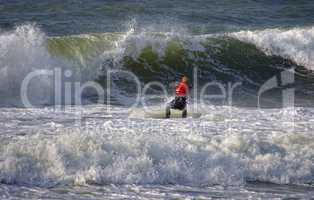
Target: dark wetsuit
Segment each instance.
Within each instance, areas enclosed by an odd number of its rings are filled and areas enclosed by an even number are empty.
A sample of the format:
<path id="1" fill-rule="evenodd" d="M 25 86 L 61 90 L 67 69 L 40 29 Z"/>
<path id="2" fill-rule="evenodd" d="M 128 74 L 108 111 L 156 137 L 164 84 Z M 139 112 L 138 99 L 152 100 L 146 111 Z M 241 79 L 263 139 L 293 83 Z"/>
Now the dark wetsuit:
<path id="1" fill-rule="evenodd" d="M 171 101 L 169 105 L 167 106 L 166 111 L 166 118 L 170 118 L 171 112 L 170 114 L 170 109 L 174 109 L 183 110 L 182 117 L 186 117 L 187 115 L 186 105 L 187 103 L 187 97 L 188 91 L 189 89 L 187 84 L 183 82 L 182 82 L 177 86 L 176 91 L 176 95 L 175 99 Z"/>
<path id="2" fill-rule="evenodd" d="M 186 108 L 187 98 L 188 97 L 182 96 L 176 96 L 175 99 L 170 102 L 170 108 L 173 109 L 184 110 Z"/>

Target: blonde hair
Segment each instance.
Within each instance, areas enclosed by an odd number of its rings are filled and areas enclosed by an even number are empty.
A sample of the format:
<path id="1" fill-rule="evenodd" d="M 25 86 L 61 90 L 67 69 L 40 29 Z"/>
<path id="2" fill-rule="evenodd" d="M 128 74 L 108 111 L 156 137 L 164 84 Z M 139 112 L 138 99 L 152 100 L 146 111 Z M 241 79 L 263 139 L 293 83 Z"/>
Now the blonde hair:
<path id="1" fill-rule="evenodd" d="M 185 75 L 183 75 L 181 79 L 184 79 L 189 80 L 189 78 Z"/>

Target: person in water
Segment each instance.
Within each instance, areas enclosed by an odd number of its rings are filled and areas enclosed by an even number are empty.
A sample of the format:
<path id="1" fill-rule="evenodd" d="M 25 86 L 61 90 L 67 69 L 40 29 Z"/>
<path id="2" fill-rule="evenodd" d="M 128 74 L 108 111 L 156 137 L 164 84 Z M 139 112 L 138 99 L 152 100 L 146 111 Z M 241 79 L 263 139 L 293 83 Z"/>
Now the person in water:
<path id="1" fill-rule="evenodd" d="M 187 76 L 183 76 L 180 83 L 177 85 L 176 90 L 176 95 L 174 100 L 173 100 L 167 105 L 166 110 L 166 118 L 170 118 L 171 113 L 171 109 L 183 110 L 182 115 L 183 118 L 187 117 L 187 111 L 186 107 L 187 101 L 187 97 L 189 93 L 188 80 Z"/>

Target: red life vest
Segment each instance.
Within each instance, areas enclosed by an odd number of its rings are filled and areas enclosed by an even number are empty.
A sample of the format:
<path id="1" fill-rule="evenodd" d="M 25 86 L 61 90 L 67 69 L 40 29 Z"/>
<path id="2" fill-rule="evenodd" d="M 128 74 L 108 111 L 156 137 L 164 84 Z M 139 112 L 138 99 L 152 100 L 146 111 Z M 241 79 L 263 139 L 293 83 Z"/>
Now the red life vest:
<path id="1" fill-rule="evenodd" d="M 178 86 L 176 88 L 176 96 L 181 96 L 179 97 L 187 96 L 189 91 L 188 85 L 184 82 L 180 82 Z"/>

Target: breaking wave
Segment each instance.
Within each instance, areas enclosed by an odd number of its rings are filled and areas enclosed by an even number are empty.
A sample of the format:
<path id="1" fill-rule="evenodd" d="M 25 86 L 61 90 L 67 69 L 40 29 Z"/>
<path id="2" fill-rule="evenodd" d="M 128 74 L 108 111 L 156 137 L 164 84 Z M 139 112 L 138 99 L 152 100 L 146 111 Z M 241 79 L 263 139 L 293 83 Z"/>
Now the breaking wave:
<path id="1" fill-rule="evenodd" d="M 35 70 L 40 69 L 52 70 L 58 67 L 64 70 L 71 70 L 74 74 L 71 80 L 83 82 L 96 80 L 106 89 L 106 70 L 111 69 L 120 69 L 127 70 L 135 74 L 143 84 L 152 81 L 160 81 L 166 85 L 178 79 L 181 74 L 186 74 L 192 77 L 195 67 L 198 71 L 198 81 L 202 84 L 212 81 L 216 81 L 224 83 L 231 82 L 242 82 L 243 91 L 254 91 L 272 77 L 278 75 L 282 70 L 296 68 L 296 78 L 300 91 L 307 91 L 306 86 L 313 83 L 313 63 L 312 48 L 314 40 L 313 35 L 313 28 L 297 28 L 288 30 L 274 29 L 269 29 L 258 31 L 244 31 L 232 33 L 209 35 L 191 35 L 175 33 L 142 32 L 138 33 L 131 27 L 129 31 L 124 33 L 101 33 L 56 37 L 48 37 L 35 25 L 30 24 L 17 27 L 14 31 L 0 33 L 0 93 L 4 98 L 0 100 L 0 105 L 10 105 L 15 104 L 13 99 L 19 99 L 21 84 L 26 75 Z M 54 88 L 52 77 L 37 77 L 29 88 L 33 101 L 39 104 L 53 104 Z M 120 98 L 121 94 L 117 85 L 115 94 Z"/>
<path id="2" fill-rule="evenodd" d="M 313 55 L 314 47 L 314 30 L 313 26 L 308 28 L 296 28 L 287 30 L 277 29 L 269 29 L 258 31 L 243 31 L 235 33 L 231 33 L 230 36 L 234 37 L 242 41 L 254 44 L 264 52 L 269 55 L 277 55 L 282 57 L 287 58 L 293 61 L 299 65 L 304 66 L 312 71 L 314 68 L 314 53 Z"/>

